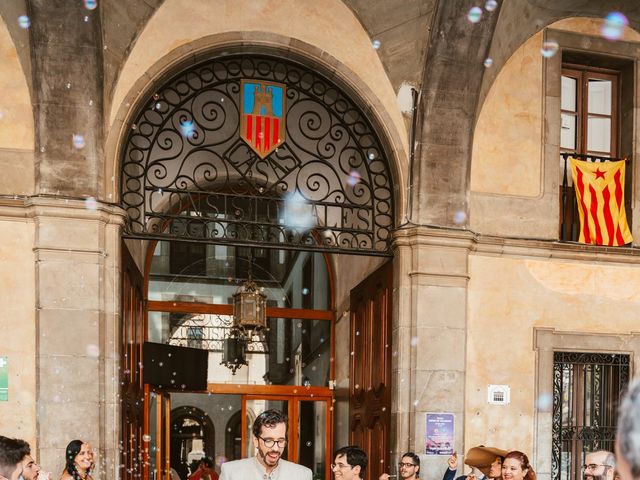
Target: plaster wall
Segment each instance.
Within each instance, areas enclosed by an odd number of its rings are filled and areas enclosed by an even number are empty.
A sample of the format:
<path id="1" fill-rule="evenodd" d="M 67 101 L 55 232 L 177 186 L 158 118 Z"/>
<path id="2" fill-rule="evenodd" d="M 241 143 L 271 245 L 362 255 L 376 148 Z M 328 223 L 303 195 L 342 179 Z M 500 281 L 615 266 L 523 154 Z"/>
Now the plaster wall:
<path id="1" fill-rule="evenodd" d="M 3 435 L 22 438 L 29 442 L 33 447 L 36 443 L 36 361 L 35 274 L 33 246 L 34 242 L 34 224 L 21 219 L 12 219 L 0 218 L 0 290 L 0 304 L 4 305 L 0 313 L 0 356 L 8 356 L 9 380 L 9 402 L 0 402 L 0 424 Z"/>
<path id="2" fill-rule="evenodd" d="M 535 327 L 548 327 L 563 331 L 604 334 L 628 334 L 637 330 L 637 312 L 640 307 L 640 270 L 634 265 L 588 263 L 566 260 L 499 257 L 472 255 L 469 260 L 470 272 L 468 299 L 466 382 L 465 446 L 484 444 L 509 449 L 518 449 L 530 454 L 534 453 L 536 385 L 536 356 L 533 343 Z M 508 406 L 487 405 L 487 384 L 508 384 L 511 389 L 511 402 Z"/>
<path id="3" fill-rule="evenodd" d="M 235 0 L 204 1 L 194 3 L 187 0 L 167 0 L 160 6 L 138 38 L 120 74 L 114 93 L 108 123 L 113 124 L 117 113 L 126 96 L 140 77 L 140 72 L 148 71 L 155 63 L 175 49 L 203 37 L 226 32 L 265 32 L 265 41 L 273 40 L 268 34 L 275 34 L 299 40 L 322 49 L 342 63 L 366 83 L 381 100 L 402 138 L 406 138 L 406 132 L 402 116 L 398 107 L 393 89 L 368 35 L 351 10 L 340 1 L 310 2 L 263 0 L 248 2 L 242 9 L 238 9 Z"/>
<path id="4" fill-rule="evenodd" d="M 518 48 L 505 64 L 488 93 L 479 115 L 474 135 L 470 184 L 471 190 L 471 226 L 474 231 L 496 235 L 505 234 L 556 238 L 557 223 L 547 224 L 546 220 L 557 202 L 557 190 L 560 179 L 549 163 L 550 148 L 558 149 L 559 119 L 546 117 L 545 99 L 554 88 L 545 86 L 547 82 L 556 80 L 545 78 L 546 61 L 540 52 L 544 41 L 554 41 L 552 30 L 579 33 L 586 36 L 601 37 L 602 20 L 590 18 L 569 18 L 553 23 L 547 30 L 539 31 Z M 640 34 L 627 27 L 621 41 L 634 42 L 640 41 Z M 508 219 L 499 212 L 513 212 Z M 518 226 L 513 228 L 513 220 L 518 220 Z M 590 49 L 586 41 L 582 48 Z M 550 101 L 560 101 L 552 95 Z"/>
<path id="5" fill-rule="evenodd" d="M 21 195 L 34 193 L 34 121 L 28 84 L 18 57 L 18 53 L 5 23 L 0 20 L 0 82 L 0 90 L 2 97 L 0 108 L 0 170 L 3 174 L 0 178 L 0 194 L 17 194 Z"/>

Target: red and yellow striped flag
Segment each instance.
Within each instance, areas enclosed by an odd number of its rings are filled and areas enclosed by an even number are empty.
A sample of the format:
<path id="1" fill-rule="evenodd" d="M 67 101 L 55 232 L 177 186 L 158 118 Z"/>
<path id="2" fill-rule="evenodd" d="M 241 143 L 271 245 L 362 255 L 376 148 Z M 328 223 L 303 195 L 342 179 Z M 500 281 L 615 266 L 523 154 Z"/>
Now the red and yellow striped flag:
<path id="1" fill-rule="evenodd" d="M 570 162 L 577 201 L 581 226 L 579 242 L 589 244 L 619 246 L 632 242 L 632 236 L 627 222 L 624 201 L 625 169 L 625 161 L 595 163 L 578 160 L 570 157 Z"/>

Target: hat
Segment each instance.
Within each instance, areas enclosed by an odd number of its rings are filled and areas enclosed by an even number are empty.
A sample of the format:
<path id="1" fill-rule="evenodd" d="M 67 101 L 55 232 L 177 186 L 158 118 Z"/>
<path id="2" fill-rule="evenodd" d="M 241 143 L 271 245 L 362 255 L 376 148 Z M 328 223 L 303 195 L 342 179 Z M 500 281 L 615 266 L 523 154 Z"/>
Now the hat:
<path id="1" fill-rule="evenodd" d="M 464 463 L 469 466 L 478 468 L 481 472 L 487 476 L 490 472 L 491 464 L 495 461 L 496 457 L 500 457 L 504 458 L 508 453 L 507 451 L 493 447 L 477 446 L 479 447 L 470 448 L 465 457 Z"/>

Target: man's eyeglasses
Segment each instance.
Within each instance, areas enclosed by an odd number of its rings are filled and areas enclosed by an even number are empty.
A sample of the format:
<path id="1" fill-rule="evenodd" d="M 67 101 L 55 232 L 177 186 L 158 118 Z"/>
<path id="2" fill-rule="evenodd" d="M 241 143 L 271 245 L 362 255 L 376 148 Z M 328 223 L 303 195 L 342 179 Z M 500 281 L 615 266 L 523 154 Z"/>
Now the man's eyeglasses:
<path id="1" fill-rule="evenodd" d="M 339 463 L 333 463 L 329 466 L 331 466 L 331 470 L 333 470 L 336 468 L 340 469 L 341 470 L 347 468 L 353 468 L 351 465 Z"/>
<path id="2" fill-rule="evenodd" d="M 598 467 L 612 468 L 612 466 L 603 464 L 590 464 L 586 465 L 582 465 L 582 470 L 585 471 L 594 471 L 598 469 Z"/>
<path id="3" fill-rule="evenodd" d="M 261 437 L 257 437 L 261 439 L 267 448 L 271 448 L 275 445 L 277 444 L 278 448 L 283 448 L 287 445 L 287 440 L 285 439 L 276 440 L 272 439 L 266 439 Z"/>
<path id="4" fill-rule="evenodd" d="M 398 463 L 398 465 L 399 468 L 405 467 L 409 468 L 410 467 L 415 467 L 416 465 L 417 464 L 409 463 L 404 463 L 402 462 Z"/>

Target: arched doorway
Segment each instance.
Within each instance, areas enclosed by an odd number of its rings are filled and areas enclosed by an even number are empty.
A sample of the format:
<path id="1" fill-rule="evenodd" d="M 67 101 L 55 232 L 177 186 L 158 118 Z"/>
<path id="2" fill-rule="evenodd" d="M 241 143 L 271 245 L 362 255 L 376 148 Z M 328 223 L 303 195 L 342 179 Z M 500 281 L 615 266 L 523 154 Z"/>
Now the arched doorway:
<path id="1" fill-rule="evenodd" d="M 198 461 L 204 457 L 214 458 L 215 452 L 215 429 L 214 424 L 208 414 L 199 408 L 191 406 L 182 406 L 171 410 L 171 426 L 170 459 L 171 465 L 178 473 L 183 480 L 187 478 L 187 471 L 194 471 Z"/>
<path id="2" fill-rule="evenodd" d="M 287 411 L 290 418 L 288 458 L 309 466 L 319 478 L 329 478 L 334 387 L 335 295 L 330 253 L 390 256 L 394 216 L 393 181 L 386 154 L 369 120 L 352 100 L 322 75 L 292 61 L 266 55 L 226 55 L 182 71 L 153 92 L 135 114 L 123 150 L 121 198 L 128 215 L 123 237 L 148 242 L 144 284 L 141 340 L 202 349 L 209 351 L 208 390 L 185 392 L 178 377 L 169 387 L 172 405 L 186 401 L 228 424 L 239 416 L 241 424 L 232 449 L 216 437 L 217 457 L 237 456 L 239 442 L 242 457 L 252 455 L 250 428 L 253 417 L 268 407 Z M 234 372 L 220 364 L 233 317 L 232 294 L 250 276 L 267 295 L 268 329 L 264 335 L 250 338 L 246 351 L 247 365 Z M 133 371 L 124 388 L 143 388 L 130 347 L 126 348 Z M 167 476 L 169 459 L 158 453 L 156 465 L 165 465 L 160 474 Z M 156 443 L 165 453 L 172 437 Z M 225 426 L 215 426 L 216 432 L 225 433 Z M 149 419 L 155 414 L 147 408 Z"/>

